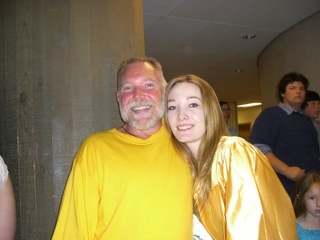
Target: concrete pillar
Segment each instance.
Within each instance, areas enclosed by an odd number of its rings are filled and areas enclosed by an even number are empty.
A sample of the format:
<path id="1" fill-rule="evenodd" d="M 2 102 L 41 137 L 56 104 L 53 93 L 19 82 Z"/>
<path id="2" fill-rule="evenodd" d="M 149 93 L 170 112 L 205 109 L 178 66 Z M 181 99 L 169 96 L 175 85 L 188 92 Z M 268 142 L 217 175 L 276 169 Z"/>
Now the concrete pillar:
<path id="1" fill-rule="evenodd" d="M 0 133 L 0 152 L 8 166 L 14 186 L 17 204 L 18 218 L 17 239 L 50 239 L 60 202 L 61 197 L 74 155 L 80 143 L 89 134 L 119 125 L 121 121 L 119 115 L 115 96 L 116 86 L 116 69 L 124 57 L 144 55 L 144 44 L 142 0 L 129 1 L 125 0 L 24 0 L 16 1 L 0 1 Z"/>

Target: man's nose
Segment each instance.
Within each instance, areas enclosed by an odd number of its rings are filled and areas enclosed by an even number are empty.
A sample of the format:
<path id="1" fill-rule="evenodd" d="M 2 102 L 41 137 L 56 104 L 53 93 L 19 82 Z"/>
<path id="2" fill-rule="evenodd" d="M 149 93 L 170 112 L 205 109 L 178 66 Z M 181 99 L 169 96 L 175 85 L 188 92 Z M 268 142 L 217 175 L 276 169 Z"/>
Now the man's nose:
<path id="1" fill-rule="evenodd" d="M 139 98 L 143 97 L 144 93 L 143 95 L 143 91 L 140 87 L 136 87 L 134 90 L 134 97 L 135 99 L 139 99 Z"/>

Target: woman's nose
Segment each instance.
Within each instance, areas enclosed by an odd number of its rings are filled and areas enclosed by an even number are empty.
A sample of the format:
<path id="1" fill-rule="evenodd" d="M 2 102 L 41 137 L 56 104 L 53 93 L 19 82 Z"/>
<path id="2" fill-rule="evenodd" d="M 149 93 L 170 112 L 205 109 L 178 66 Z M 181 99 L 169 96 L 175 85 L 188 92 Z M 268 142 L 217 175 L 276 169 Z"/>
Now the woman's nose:
<path id="1" fill-rule="evenodd" d="M 186 113 L 182 111 L 180 111 L 178 117 L 179 120 L 184 120 L 188 118 L 188 117 Z"/>

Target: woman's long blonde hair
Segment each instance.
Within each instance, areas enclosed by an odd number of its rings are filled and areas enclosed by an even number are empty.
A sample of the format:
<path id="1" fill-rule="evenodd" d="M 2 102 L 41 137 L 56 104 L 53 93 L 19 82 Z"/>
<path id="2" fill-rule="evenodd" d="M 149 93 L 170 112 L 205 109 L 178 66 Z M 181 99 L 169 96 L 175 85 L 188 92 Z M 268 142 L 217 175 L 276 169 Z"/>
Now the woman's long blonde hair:
<path id="1" fill-rule="evenodd" d="M 174 145 L 176 149 L 188 162 L 191 168 L 194 179 L 194 196 L 196 196 L 196 203 L 199 209 L 206 206 L 204 205 L 209 204 L 211 187 L 211 170 L 214 156 L 218 143 L 223 135 L 228 135 L 226 126 L 219 103 L 218 99 L 213 89 L 206 81 L 195 75 L 182 75 L 171 80 L 168 84 L 166 89 L 165 106 L 166 104 L 165 119 L 166 125 L 171 136 Z M 197 157 L 195 159 L 185 143 L 179 142 L 174 136 L 169 126 L 167 114 L 168 110 L 168 95 L 173 87 L 180 83 L 190 83 L 195 85 L 200 89 L 202 100 L 205 121 L 206 131 L 200 144 Z"/>

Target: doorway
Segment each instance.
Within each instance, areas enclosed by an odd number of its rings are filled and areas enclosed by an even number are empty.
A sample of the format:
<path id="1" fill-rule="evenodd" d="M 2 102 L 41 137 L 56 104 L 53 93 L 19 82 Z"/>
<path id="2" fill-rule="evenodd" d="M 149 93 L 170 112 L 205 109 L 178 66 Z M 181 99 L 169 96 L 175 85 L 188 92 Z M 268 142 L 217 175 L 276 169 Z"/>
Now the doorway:
<path id="1" fill-rule="evenodd" d="M 249 141 L 249 138 L 251 130 L 251 122 L 246 122 L 248 123 L 242 123 L 238 125 L 239 136 L 243 138 L 248 141 Z"/>

